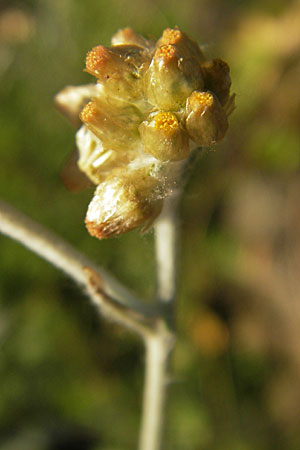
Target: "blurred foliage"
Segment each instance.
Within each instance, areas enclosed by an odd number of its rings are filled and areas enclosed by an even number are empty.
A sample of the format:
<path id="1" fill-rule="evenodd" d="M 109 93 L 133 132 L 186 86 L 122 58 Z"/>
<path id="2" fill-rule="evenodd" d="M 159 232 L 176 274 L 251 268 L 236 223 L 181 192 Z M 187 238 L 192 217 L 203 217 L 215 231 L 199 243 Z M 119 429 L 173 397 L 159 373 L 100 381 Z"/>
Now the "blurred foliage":
<path id="1" fill-rule="evenodd" d="M 194 171 L 182 203 L 181 220 L 182 240 L 178 281 L 180 292 L 178 303 L 178 341 L 174 359 L 174 381 L 170 388 L 166 450 L 268 450 L 298 450 L 300 446 L 300 352 L 300 211 L 299 207 L 300 185 L 299 169 L 300 159 L 299 119 L 300 115 L 300 4 L 286 0 L 216 1 L 142 0 L 138 2 L 84 0 L 3 0 L 0 4 L 0 109 L 1 143 L 0 189 L 2 198 L 57 232 L 149 300 L 155 291 L 155 268 L 152 233 L 142 236 L 136 232 L 101 242 L 91 238 L 82 223 L 92 191 L 75 194 L 66 191 L 58 176 L 74 145 L 74 131 L 54 109 L 53 96 L 66 85 L 87 83 L 91 78 L 82 71 L 86 52 L 97 43 L 109 44 L 110 37 L 118 28 L 129 26 L 144 34 L 159 36 L 164 27 L 177 25 L 201 43 L 207 55 L 224 58 L 230 65 L 237 106 L 226 139 L 212 152 L 204 155 Z M 143 349 L 135 338 L 98 318 L 94 309 L 68 278 L 17 244 L 0 235 L 1 268 L 0 313 L 0 450 L 58 450 L 62 449 L 121 450 L 135 448 L 140 416 L 143 375 Z"/>

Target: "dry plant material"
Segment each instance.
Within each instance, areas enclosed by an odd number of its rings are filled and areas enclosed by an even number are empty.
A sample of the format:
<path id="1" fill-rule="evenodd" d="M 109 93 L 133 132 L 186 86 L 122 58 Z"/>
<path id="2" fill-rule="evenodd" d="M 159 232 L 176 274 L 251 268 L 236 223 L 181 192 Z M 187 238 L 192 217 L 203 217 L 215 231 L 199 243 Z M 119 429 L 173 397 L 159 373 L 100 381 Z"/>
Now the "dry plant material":
<path id="1" fill-rule="evenodd" d="M 228 65 L 220 59 L 206 60 L 198 44 L 177 28 L 165 30 L 157 42 L 147 39 L 127 27 L 113 35 L 111 47 L 97 46 L 87 53 L 85 70 L 97 79 L 96 84 L 77 87 L 68 87 L 56 96 L 57 106 L 75 123 L 78 116 L 83 124 L 75 136 L 79 153 L 78 167 L 97 187 L 87 212 L 85 223 L 90 234 L 100 239 L 120 234 L 142 226 L 144 230 L 149 228 L 162 209 L 164 198 L 174 189 L 182 163 L 196 146 L 211 147 L 223 138 L 228 128 L 228 117 L 234 106 L 234 96 L 229 93 L 231 84 Z"/>

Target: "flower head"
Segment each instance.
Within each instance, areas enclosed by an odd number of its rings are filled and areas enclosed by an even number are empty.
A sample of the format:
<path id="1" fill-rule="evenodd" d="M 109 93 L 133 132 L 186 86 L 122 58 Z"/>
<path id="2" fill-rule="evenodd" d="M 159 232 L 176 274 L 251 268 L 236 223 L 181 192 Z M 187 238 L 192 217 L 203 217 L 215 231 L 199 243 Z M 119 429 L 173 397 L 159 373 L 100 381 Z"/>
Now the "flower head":
<path id="1" fill-rule="evenodd" d="M 86 226 L 91 235 L 101 238 L 112 236 L 140 227 L 148 228 L 161 211 L 164 199 L 173 187 L 182 161 L 188 157 L 192 147 L 201 146 L 210 147 L 223 138 L 228 128 L 228 116 L 234 107 L 234 96 L 230 94 L 230 84 L 229 67 L 223 60 L 215 59 L 207 62 L 198 44 L 178 29 L 166 29 L 158 42 L 147 39 L 127 27 L 113 35 L 111 47 L 97 46 L 87 53 L 85 70 L 96 78 L 96 84 L 78 87 L 68 87 L 56 96 L 57 105 L 73 122 L 77 121 L 78 113 L 83 124 L 77 133 L 76 140 L 79 153 L 78 167 L 97 187 L 86 216 Z"/>

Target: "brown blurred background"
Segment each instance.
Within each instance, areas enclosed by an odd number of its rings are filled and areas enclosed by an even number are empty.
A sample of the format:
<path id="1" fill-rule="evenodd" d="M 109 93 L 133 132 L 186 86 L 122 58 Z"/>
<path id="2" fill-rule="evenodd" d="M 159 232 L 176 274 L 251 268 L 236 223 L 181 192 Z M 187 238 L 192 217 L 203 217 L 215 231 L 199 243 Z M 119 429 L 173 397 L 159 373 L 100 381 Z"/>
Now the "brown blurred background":
<path id="1" fill-rule="evenodd" d="M 66 85 L 91 82 L 91 78 L 82 71 L 86 52 L 99 43 L 109 45 L 110 36 L 119 28 L 130 26 L 137 31 L 157 38 L 165 27 L 177 25 L 200 43 L 208 57 L 220 57 L 229 62 L 237 107 L 231 117 L 230 129 L 224 141 L 201 158 L 190 179 L 181 207 L 181 247 L 177 312 L 178 338 L 174 359 L 174 379 L 170 389 L 166 450 L 298 450 L 300 446 L 300 265 L 300 2 L 278 0 L 225 1 L 219 0 L 155 1 L 39 0 L 1 0 L 0 5 L 0 127 L 1 145 L 0 188 L 2 198 L 57 232 L 108 269 L 150 301 L 155 289 L 155 267 L 152 233 L 142 236 L 137 232 L 101 242 L 91 238 L 85 230 L 83 220 L 92 191 L 71 194 L 62 185 L 59 174 L 74 146 L 74 130 L 54 109 L 53 96 Z M 143 351 L 139 342 L 116 326 L 106 325 L 69 279 L 17 244 L 0 235 L 0 450 L 90 450 L 128 450 L 136 447 L 143 381 Z"/>

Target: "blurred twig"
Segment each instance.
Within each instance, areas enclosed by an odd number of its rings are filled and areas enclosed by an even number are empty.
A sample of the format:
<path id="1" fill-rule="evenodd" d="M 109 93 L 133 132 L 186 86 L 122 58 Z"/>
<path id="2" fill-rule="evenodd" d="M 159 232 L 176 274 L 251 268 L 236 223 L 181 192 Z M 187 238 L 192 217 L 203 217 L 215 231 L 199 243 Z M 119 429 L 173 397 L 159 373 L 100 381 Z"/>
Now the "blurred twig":
<path id="1" fill-rule="evenodd" d="M 120 304 L 124 304 L 135 312 L 147 315 L 151 314 L 150 310 L 113 276 L 102 268 L 98 267 L 95 263 L 82 254 L 60 237 L 6 203 L 0 200 L 0 232 L 18 241 L 25 246 L 60 269 L 67 274 L 80 285 L 89 290 L 89 285 L 86 273 L 83 269 L 87 267 L 91 268 L 102 280 L 102 286 L 107 295 L 116 299 Z"/>

